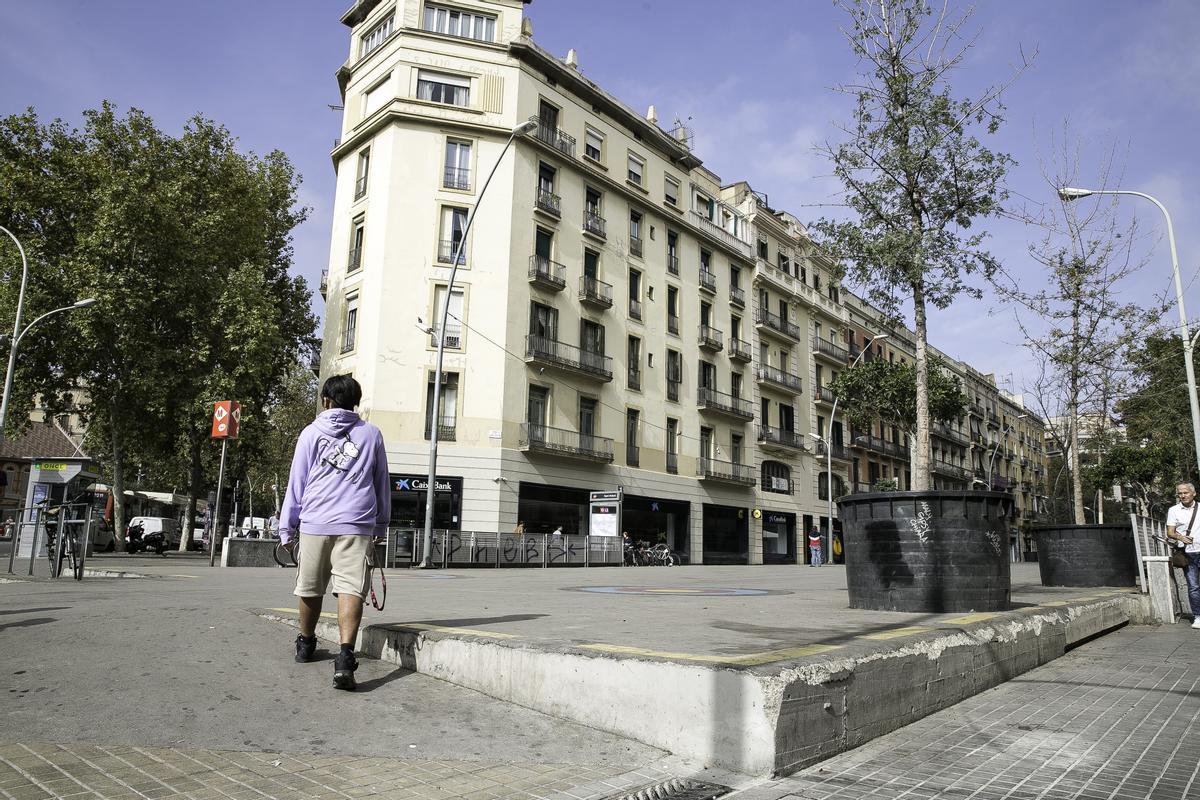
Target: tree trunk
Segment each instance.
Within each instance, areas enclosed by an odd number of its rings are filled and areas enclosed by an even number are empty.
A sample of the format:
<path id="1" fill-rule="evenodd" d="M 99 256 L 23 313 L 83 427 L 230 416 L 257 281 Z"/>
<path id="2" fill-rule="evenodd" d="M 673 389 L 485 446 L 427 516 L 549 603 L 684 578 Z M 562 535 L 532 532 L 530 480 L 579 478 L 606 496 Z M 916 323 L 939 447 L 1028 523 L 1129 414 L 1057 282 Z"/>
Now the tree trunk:
<path id="1" fill-rule="evenodd" d="M 111 424 L 111 439 L 112 453 L 111 466 L 113 477 L 112 493 L 113 497 L 113 533 L 117 549 L 122 552 L 126 550 L 124 537 L 125 531 L 125 508 L 123 462 L 123 455 L 120 438 L 116 424 Z"/>
<path id="2" fill-rule="evenodd" d="M 202 478 L 201 461 L 202 439 L 193 437 L 191 444 L 189 484 L 189 495 L 187 509 L 187 521 L 185 533 L 181 540 L 180 551 L 194 550 L 192 531 L 196 514 Z"/>
<path id="3" fill-rule="evenodd" d="M 913 459 L 912 491 L 927 491 L 931 488 L 930 471 L 930 419 L 928 385 L 928 374 L 929 364 L 927 342 L 927 321 L 923 287 L 918 283 L 913 289 L 914 316 L 916 339 L 916 420 L 915 443 Z"/>
<path id="4" fill-rule="evenodd" d="M 1080 472 L 1078 425 L 1077 406 L 1072 402 L 1069 423 L 1070 427 L 1068 451 L 1068 469 L 1071 475 L 1073 512 L 1074 524 L 1081 525 L 1086 524 L 1086 520 Z"/>
<path id="5" fill-rule="evenodd" d="M 1075 288 L 1075 298 L 1072 310 L 1072 333 L 1070 370 L 1069 423 L 1070 427 L 1069 466 L 1071 477 L 1075 524 L 1080 525 L 1086 524 L 1085 508 L 1083 502 L 1082 476 L 1080 468 L 1078 429 L 1080 416 L 1079 407 L 1080 381 L 1080 328 L 1082 287 L 1077 280 Z"/>

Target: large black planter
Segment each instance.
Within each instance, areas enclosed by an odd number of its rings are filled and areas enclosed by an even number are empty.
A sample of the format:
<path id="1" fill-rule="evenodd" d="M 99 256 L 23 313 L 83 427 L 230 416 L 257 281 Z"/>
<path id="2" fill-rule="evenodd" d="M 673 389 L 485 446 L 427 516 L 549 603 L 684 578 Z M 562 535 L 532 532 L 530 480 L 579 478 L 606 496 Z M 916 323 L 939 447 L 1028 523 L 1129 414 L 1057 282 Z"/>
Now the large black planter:
<path id="1" fill-rule="evenodd" d="M 1138 567 L 1132 528 L 1129 523 L 1037 526 L 1033 530 L 1039 556 L 1038 561 L 1042 585 L 1049 586 L 1081 587 L 1104 586 L 1133 586 L 1137 584 Z"/>
<path id="2" fill-rule="evenodd" d="M 929 613 L 1008 610 L 1010 599 L 1009 528 L 1013 512 L 1013 497 L 1004 492 L 953 491 L 858 493 L 837 500 L 843 531 L 850 606 L 854 608 Z"/>

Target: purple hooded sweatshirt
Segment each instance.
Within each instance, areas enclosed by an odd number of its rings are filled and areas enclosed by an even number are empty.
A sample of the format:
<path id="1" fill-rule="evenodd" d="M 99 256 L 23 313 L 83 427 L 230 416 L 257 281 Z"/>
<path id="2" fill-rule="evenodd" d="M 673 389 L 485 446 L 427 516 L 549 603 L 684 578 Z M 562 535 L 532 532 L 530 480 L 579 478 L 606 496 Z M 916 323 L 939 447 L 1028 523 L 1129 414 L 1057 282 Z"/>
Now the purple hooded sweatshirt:
<path id="1" fill-rule="evenodd" d="M 341 409 L 331 409 L 322 412 L 301 434 L 296 445 L 287 488 L 280 513 L 279 530 L 282 543 L 287 544 L 299 533 L 322 535 L 384 535 L 390 518 L 391 496 L 387 458 L 382 435 L 377 427 L 361 419 L 357 413 Z"/>

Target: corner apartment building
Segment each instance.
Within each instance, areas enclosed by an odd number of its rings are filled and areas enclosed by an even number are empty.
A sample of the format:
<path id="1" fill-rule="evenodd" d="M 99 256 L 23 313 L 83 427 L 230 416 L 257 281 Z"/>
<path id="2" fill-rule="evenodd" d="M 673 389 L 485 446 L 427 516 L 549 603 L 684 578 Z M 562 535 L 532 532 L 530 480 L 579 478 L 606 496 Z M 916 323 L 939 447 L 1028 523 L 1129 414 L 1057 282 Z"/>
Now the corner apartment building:
<path id="1" fill-rule="evenodd" d="M 332 155 L 338 172 L 329 270 L 321 285 L 328 304 L 320 374 L 353 373 L 363 385 L 367 415 L 384 433 L 394 480 L 393 525 L 423 525 L 429 436 L 436 424 L 440 439 L 434 526 L 456 530 L 509 531 L 521 520 L 528 532 L 586 533 L 588 492 L 624 489 L 624 527 L 637 539 L 665 542 L 695 563 L 804 563 L 803 533 L 813 526 L 829 531 L 825 498 L 844 491 L 852 463 L 839 420 L 831 428 L 835 476 L 807 432 L 824 430 L 833 399 L 825 385 L 847 362 L 845 339 L 849 315 L 829 262 L 815 251 L 800 222 L 742 183 L 724 184 L 691 153 L 685 131 L 665 132 L 653 112 L 638 114 L 581 74 L 572 55 L 560 60 L 533 43 L 521 0 L 359 0 L 341 19 L 351 30 L 350 58 L 338 73 L 345 109 L 342 136 Z M 433 381 L 439 336 L 445 345 L 442 403 L 433 409 Z M 500 158 L 512 130 L 528 119 L 537 123 Z M 436 327 L 447 304 L 451 315 L 443 331 Z M 459 266 L 452 292 L 448 283 L 455 258 Z"/>

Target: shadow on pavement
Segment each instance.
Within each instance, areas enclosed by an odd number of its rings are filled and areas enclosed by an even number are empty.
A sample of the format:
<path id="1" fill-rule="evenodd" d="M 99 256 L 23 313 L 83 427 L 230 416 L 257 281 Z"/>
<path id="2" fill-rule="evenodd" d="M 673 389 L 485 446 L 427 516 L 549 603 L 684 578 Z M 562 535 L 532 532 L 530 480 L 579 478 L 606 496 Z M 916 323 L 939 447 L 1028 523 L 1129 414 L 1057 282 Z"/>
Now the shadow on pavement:
<path id="1" fill-rule="evenodd" d="M 5 610 L 0 610 L 0 616 L 10 615 L 24 613 L 47 612 L 45 611 L 65 610 L 70 607 L 39 607 L 37 608 L 11 609 Z"/>
<path id="2" fill-rule="evenodd" d="M 412 670 L 402 667 L 401 666 L 382 676 L 358 683 L 356 691 L 360 693 L 372 691 L 396 680 L 409 675 L 414 674 Z"/>
<path id="3" fill-rule="evenodd" d="M 0 632 L 10 628 L 31 627 L 50 623 L 57 622 L 59 618 L 35 618 L 31 619 L 17 621 L 0 626 Z"/>
<path id="4" fill-rule="evenodd" d="M 547 614 L 515 614 L 503 616 L 434 620 L 425 619 L 419 620 L 411 620 L 398 624 L 405 625 L 417 624 L 444 627 L 470 627 L 497 623 L 529 621 L 551 616 Z"/>

